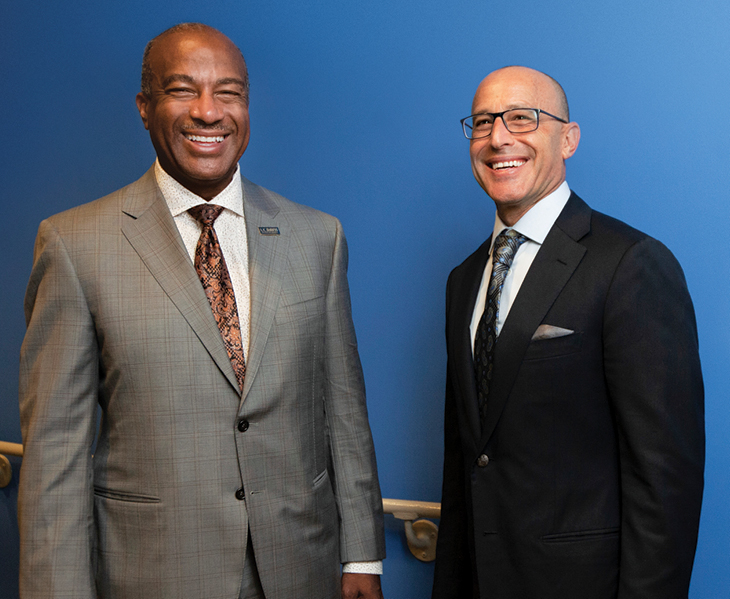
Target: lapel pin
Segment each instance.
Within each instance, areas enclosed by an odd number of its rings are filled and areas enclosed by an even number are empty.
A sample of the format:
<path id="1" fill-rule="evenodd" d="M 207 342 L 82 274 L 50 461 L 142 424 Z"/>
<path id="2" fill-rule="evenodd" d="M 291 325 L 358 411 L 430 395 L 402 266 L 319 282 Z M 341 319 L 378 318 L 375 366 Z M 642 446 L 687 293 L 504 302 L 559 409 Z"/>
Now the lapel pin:
<path id="1" fill-rule="evenodd" d="M 264 236 L 276 236 L 280 235 L 280 232 L 278 227 L 268 227 L 260 226 L 259 229 L 260 234 Z"/>

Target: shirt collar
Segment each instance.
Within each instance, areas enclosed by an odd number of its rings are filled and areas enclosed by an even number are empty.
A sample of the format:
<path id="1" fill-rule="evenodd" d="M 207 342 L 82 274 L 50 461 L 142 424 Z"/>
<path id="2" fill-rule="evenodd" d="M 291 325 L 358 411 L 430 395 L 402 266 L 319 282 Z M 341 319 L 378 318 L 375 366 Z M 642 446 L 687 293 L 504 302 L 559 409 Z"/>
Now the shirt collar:
<path id="1" fill-rule="evenodd" d="M 204 199 L 187 189 L 167 173 L 156 159 L 155 164 L 155 176 L 158 185 L 173 217 L 177 216 L 187 211 L 188 209 L 206 202 Z M 211 203 L 221 206 L 243 217 L 243 192 L 239 166 L 238 165 L 231 181 L 226 188 L 209 201 Z"/>
<path id="2" fill-rule="evenodd" d="M 557 189 L 537 202 L 533 207 L 528 210 L 512 228 L 530 240 L 541 245 L 569 199 L 571 193 L 567 181 L 563 181 Z M 506 228 L 510 228 L 502 222 L 498 214 L 496 214 L 490 249 L 490 255 L 497 236 Z"/>

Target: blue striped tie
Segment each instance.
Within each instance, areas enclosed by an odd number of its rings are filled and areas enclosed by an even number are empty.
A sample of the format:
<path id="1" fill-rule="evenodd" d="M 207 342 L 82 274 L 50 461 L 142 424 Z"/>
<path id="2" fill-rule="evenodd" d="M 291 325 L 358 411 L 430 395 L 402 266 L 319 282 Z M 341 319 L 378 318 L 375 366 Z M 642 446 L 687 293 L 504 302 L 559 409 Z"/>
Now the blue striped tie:
<path id="1" fill-rule="evenodd" d="M 501 293 L 506 276 L 512 263 L 517 250 L 522 243 L 526 241 L 525 237 L 512 229 L 504 229 L 496 238 L 492 253 L 492 269 L 487 294 L 485 309 L 479 322 L 475 338 L 474 349 L 474 362 L 479 404 L 480 418 L 483 423 L 486 415 L 487 401 L 491 385 L 495 346 L 497 337 L 496 327 Z"/>

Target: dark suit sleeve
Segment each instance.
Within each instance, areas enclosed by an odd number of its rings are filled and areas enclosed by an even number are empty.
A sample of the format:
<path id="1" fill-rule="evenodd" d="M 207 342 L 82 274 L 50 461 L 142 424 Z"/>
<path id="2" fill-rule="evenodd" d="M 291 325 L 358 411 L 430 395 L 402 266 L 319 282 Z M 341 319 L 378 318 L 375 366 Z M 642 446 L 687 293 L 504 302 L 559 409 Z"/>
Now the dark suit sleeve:
<path id="1" fill-rule="evenodd" d="M 444 437 L 444 456 L 441 512 L 432 599 L 463 599 L 471 597 L 473 576 L 468 541 L 470 534 L 467 518 L 467 506 L 464 459 L 460 436 L 455 395 L 449 357 L 445 398 Z M 450 283 L 447 287 L 447 330 L 448 324 L 450 288 Z"/>
<path id="2" fill-rule="evenodd" d="M 703 487 L 704 451 L 704 395 L 698 351 L 698 342 L 694 312 L 681 268 L 669 251 L 657 241 L 646 237 L 627 251 L 615 273 L 607 299 L 604 323 L 604 354 L 605 374 L 619 437 L 621 484 L 621 556 L 619 578 L 619 599 L 686 599 L 695 551 Z"/>
<path id="3" fill-rule="evenodd" d="M 34 264 L 25 299 L 27 330 L 21 350 L 20 377 L 20 409 L 24 451 L 19 493 L 20 563 L 20 593 L 23 598 L 60 597 L 90 598 L 96 596 L 92 560 L 94 531 L 93 522 L 91 448 L 94 437 L 98 379 L 98 351 L 92 319 L 69 253 L 57 231 L 46 221 L 41 225 L 36 243 Z"/>

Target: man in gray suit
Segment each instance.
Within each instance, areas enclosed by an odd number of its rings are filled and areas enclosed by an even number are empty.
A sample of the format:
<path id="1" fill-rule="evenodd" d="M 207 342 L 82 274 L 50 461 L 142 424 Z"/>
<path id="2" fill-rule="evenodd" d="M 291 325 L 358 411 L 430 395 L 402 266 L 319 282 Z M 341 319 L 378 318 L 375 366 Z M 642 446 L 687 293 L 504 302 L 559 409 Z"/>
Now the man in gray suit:
<path id="1" fill-rule="evenodd" d="M 28 327 L 21 354 L 21 416 L 25 453 L 20 486 L 21 597 L 126 598 L 381 598 L 379 574 L 384 553 L 381 499 L 346 280 L 347 246 L 337 219 L 293 203 L 240 177 L 238 162 L 249 141 L 248 73 L 240 50 L 221 32 L 200 24 L 182 24 L 159 35 L 146 48 L 137 106 L 157 153 L 157 162 L 140 180 L 108 196 L 47 219 L 40 226 L 25 307 Z M 95 438 L 97 405 L 103 413 L 94 456 L 90 450 Z M 212 209 L 216 217 L 211 226 L 199 214 Z M 204 274 L 207 260 L 217 271 Z"/>

